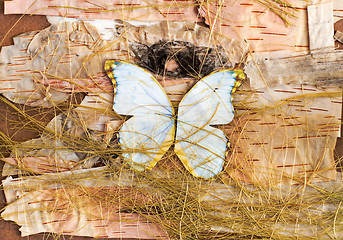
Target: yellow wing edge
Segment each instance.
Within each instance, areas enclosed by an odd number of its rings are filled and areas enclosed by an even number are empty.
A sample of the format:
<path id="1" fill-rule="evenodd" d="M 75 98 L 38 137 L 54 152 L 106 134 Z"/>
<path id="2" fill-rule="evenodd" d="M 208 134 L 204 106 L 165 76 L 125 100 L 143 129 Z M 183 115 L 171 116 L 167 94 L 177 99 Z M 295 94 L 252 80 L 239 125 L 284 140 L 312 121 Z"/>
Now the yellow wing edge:
<path id="1" fill-rule="evenodd" d="M 166 137 L 161 145 L 160 149 L 159 150 L 156 154 L 155 156 L 148 167 L 147 170 L 150 170 L 157 164 L 172 145 L 174 143 L 175 131 L 175 123 L 168 133 Z"/>

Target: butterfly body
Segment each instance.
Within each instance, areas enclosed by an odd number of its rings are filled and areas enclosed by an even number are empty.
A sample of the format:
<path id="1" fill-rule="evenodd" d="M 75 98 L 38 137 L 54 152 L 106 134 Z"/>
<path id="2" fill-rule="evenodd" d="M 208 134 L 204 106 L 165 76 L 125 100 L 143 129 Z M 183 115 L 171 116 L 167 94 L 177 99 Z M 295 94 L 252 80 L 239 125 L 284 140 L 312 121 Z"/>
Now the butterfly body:
<path id="1" fill-rule="evenodd" d="M 113 109 L 119 114 L 133 116 L 124 123 L 119 132 L 119 142 L 123 151 L 122 156 L 131 166 L 140 171 L 152 168 L 172 145 L 175 144 L 175 152 L 188 170 L 195 176 L 207 179 L 217 175 L 223 168 L 227 146 L 227 140 L 223 132 L 212 125 L 228 124 L 233 119 L 233 108 L 231 102 L 231 92 L 236 83 L 235 76 L 242 73 L 236 71 L 222 70 L 209 75 L 197 82 L 183 98 L 178 107 L 178 112 L 176 117 L 172 105 L 160 84 L 150 73 L 139 67 L 129 63 L 113 60 L 108 60 L 105 65 L 105 69 L 115 85 L 116 92 Z"/>

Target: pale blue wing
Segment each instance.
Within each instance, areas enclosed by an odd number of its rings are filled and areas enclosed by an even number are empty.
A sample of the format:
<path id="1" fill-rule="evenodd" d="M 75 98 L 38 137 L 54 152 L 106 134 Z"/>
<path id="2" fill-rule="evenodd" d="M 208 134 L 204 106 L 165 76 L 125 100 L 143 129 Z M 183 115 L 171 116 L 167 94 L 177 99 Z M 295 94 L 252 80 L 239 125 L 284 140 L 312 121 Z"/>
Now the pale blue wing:
<path id="1" fill-rule="evenodd" d="M 120 61 L 110 60 L 105 63 L 105 69 L 115 85 L 115 93 L 113 109 L 119 114 L 133 116 L 123 124 L 119 133 L 119 142 L 123 153 L 122 154 L 123 159 L 136 169 L 140 171 L 152 168 L 160 159 L 172 144 L 174 137 L 174 124 L 173 109 L 169 100 L 162 87 L 152 75 L 143 69 L 135 65 Z"/>
<path id="2" fill-rule="evenodd" d="M 116 112 L 123 115 L 144 116 L 147 114 L 152 114 L 156 115 L 160 114 L 169 115 L 169 116 L 173 115 L 173 109 L 169 100 L 166 94 L 161 86 L 151 74 L 145 70 L 133 64 L 120 61 L 108 60 L 105 64 L 105 69 L 115 85 L 115 99 L 113 107 Z M 112 71 L 113 75 L 110 75 Z"/>
<path id="3" fill-rule="evenodd" d="M 233 107 L 231 103 L 231 94 L 232 90 L 235 86 L 236 79 L 235 78 L 237 74 L 243 74 L 240 70 L 231 71 L 229 70 L 222 70 L 209 75 L 200 80 L 186 95 L 180 103 L 178 110 L 178 120 L 177 125 L 175 151 L 185 166 L 194 176 L 206 179 L 210 178 L 221 172 L 224 164 L 227 147 L 227 140 L 223 132 L 216 128 L 210 126 L 215 125 L 226 124 L 232 121 L 233 117 Z"/>

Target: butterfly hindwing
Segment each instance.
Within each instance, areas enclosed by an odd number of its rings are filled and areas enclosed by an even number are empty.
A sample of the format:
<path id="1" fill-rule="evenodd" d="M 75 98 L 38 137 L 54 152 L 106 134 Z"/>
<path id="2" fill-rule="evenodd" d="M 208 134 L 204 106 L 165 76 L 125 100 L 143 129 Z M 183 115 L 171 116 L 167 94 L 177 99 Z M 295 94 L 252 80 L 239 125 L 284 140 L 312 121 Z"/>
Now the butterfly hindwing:
<path id="1" fill-rule="evenodd" d="M 113 60 L 108 60 L 105 64 L 105 69 L 108 75 L 112 80 L 115 86 L 115 96 L 113 109 L 119 114 L 133 116 L 123 124 L 119 133 L 119 142 L 123 152 L 122 156 L 131 166 L 140 171 L 152 168 L 160 159 L 172 144 L 174 137 L 174 131 L 173 109 L 169 100 L 163 89 L 157 81 L 150 73 L 139 67 L 129 63 Z"/>
<path id="2" fill-rule="evenodd" d="M 218 174 L 222 169 L 224 164 L 227 147 L 227 140 L 223 132 L 220 129 L 210 126 L 230 123 L 233 118 L 233 107 L 231 103 L 231 94 L 232 90 L 235 86 L 236 79 L 235 78 L 237 74 L 242 74 L 240 70 L 231 71 L 229 70 L 221 70 L 205 77 L 198 82 L 184 97 L 180 103 L 178 110 L 176 136 L 175 151 L 185 166 L 194 176 L 206 179 L 210 178 Z"/>

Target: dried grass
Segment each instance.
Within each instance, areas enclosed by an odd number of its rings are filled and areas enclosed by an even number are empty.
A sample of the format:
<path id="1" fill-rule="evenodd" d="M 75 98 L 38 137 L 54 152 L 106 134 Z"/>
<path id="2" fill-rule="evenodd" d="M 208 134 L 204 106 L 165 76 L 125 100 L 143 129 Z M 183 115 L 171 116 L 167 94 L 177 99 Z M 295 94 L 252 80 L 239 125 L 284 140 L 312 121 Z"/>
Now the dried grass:
<path id="1" fill-rule="evenodd" d="M 73 100 L 63 105 L 54 105 L 49 111 L 65 115 L 61 125 L 55 124 L 55 128 L 46 128 L 46 121 L 39 120 L 46 110 L 41 108 L 42 113 L 35 116 L 23 106 L 19 107 L 2 96 L 0 100 L 11 108 L 21 121 L 12 123 L 10 127 L 19 132 L 26 130 L 39 132 L 44 140 L 21 142 L 15 141 L 5 133 L 0 132 L 0 147 L 8 149 L 12 152 L 12 156 L 25 156 L 36 157 L 41 149 L 52 152 L 56 158 L 61 151 L 80 154 L 85 157 L 71 168 L 71 175 L 57 174 L 55 178 L 44 174 L 39 174 L 30 167 L 20 168 L 20 165 L 13 169 L 14 175 L 28 181 L 23 186 L 23 191 L 28 193 L 58 186 L 65 195 L 55 191 L 51 196 L 55 200 L 44 209 L 34 210 L 53 212 L 66 211 L 59 205 L 65 201 L 72 207 L 84 212 L 94 203 L 105 204 L 102 207 L 118 213 L 138 213 L 150 221 L 158 224 L 166 230 L 171 238 L 180 239 L 320 239 L 328 238 L 340 239 L 343 229 L 343 211 L 341 207 L 343 196 L 340 180 L 330 183 L 320 183 L 302 182 L 297 185 L 269 184 L 247 184 L 233 179 L 225 172 L 214 179 L 206 181 L 192 177 L 183 167 L 171 149 L 152 171 L 138 172 L 131 169 L 118 157 L 122 152 L 116 141 L 115 134 L 110 143 L 102 141 L 106 133 L 89 130 L 87 121 L 71 111 L 81 105 Z M 249 101 L 233 101 L 238 114 L 237 119 L 248 113 L 255 113 L 257 118 L 265 113 L 278 112 L 283 113 L 283 109 L 290 101 L 328 97 L 332 98 L 341 97 L 341 92 L 304 94 L 281 100 L 270 106 L 252 107 Z M 279 5 L 291 8 L 285 1 L 257 1 L 269 8 L 287 23 L 288 14 Z M 116 114 L 105 109 L 83 107 L 84 115 L 95 113 L 119 118 Z M 79 169 L 91 168 L 100 170 L 96 175 L 86 173 L 76 174 Z M 243 88 L 238 90 L 235 97 L 246 92 Z M 108 186 L 116 187 L 117 191 L 109 191 Z M 60 141 L 61 145 L 53 145 L 53 141 Z M 92 162 L 93 157 L 98 159 Z M 78 196 L 81 191 L 83 196 Z M 38 179 L 36 185 L 34 179 Z"/>

